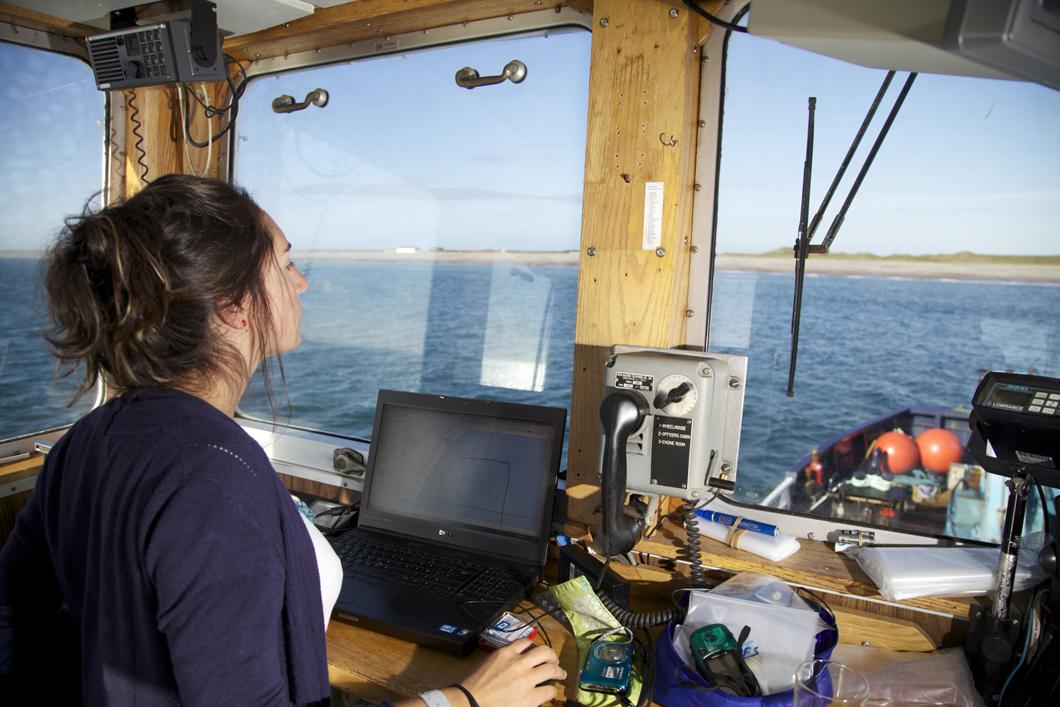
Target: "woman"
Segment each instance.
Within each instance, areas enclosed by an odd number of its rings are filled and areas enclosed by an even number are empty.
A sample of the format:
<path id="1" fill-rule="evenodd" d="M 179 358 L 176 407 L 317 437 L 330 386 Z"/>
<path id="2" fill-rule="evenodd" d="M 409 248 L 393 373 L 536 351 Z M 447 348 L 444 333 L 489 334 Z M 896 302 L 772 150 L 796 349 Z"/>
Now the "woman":
<path id="1" fill-rule="evenodd" d="M 306 525 L 261 449 L 231 418 L 253 372 L 261 366 L 267 386 L 268 360 L 300 344 L 300 295 L 309 284 L 290 259 L 290 245 L 277 225 L 241 190 L 219 181 L 166 175 L 120 205 L 70 220 L 49 254 L 45 280 L 53 328 L 48 340 L 62 365 L 84 369 L 79 394 L 89 391 L 101 377 L 115 397 L 80 420 L 56 443 L 0 557 L 0 675 L 6 680 L 4 702 L 19 688 L 46 695 L 72 682 L 73 689 L 63 694 L 90 705 L 280 705 L 326 702 L 330 693 L 326 666 L 321 575 L 335 558 L 319 565 Z M 537 705 L 554 697 L 555 689 L 536 686 L 565 676 L 551 650 L 523 642 L 496 653 L 459 685 L 400 704 Z"/>

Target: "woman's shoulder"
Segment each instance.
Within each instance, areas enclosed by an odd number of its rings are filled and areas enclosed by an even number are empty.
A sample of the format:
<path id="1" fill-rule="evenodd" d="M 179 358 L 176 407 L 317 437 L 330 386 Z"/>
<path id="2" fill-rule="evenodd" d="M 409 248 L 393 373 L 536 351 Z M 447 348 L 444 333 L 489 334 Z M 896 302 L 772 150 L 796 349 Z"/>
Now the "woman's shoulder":
<path id="1" fill-rule="evenodd" d="M 134 454 L 147 453 L 156 465 L 176 465 L 182 482 L 196 479 L 212 482 L 241 494 L 268 490 L 272 484 L 262 484 L 262 477 L 274 477 L 274 472 L 262 448 L 234 420 L 201 399 L 180 391 L 165 389 L 148 389 L 124 395 L 99 409 L 101 419 L 92 424 L 98 431 L 111 439 L 112 446 L 126 446 Z"/>
<path id="2" fill-rule="evenodd" d="M 167 433 L 179 458 L 185 480 L 196 479 L 211 482 L 240 494 L 273 492 L 278 480 L 267 456 L 262 448 L 251 436 L 232 420 L 222 425 L 200 419 L 191 421 L 186 425 L 181 433 L 171 430 Z"/>

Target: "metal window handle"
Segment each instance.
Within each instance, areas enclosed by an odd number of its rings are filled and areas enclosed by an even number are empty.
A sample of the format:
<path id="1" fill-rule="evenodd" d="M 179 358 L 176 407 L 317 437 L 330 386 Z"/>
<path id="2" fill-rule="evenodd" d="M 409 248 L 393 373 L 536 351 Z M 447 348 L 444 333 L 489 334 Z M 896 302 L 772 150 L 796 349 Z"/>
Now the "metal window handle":
<path id="1" fill-rule="evenodd" d="M 509 79 L 512 83 L 519 83 L 525 79 L 527 72 L 526 64 L 518 60 L 512 60 L 505 66 L 500 75 L 482 77 L 476 69 L 469 67 L 465 67 L 456 72 L 455 79 L 459 86 L 469 89 L 481 86 L 499 84 Z"/>
<path id="2" fill-rule="evenodd" d="M 329 96 L 326 90 L 318 88 L 306 94 L 304 101 L 297 103 L 293 97 L 289 95 L 283 95 L 279 96 L 272 101 L 272 110 L 276 113 L 288 113 L 303 110 L 312 104 L 322 108 L 327 105 Z"/>

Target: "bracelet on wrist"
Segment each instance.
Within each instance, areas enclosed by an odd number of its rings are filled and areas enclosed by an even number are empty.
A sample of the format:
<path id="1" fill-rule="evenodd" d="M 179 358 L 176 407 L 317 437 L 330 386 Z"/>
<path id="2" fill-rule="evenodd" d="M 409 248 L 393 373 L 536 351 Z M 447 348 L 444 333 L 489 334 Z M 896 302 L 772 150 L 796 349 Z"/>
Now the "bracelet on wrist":
<path id="1" fill-rule="evenodd" d="M 464 694 L 468 701 L 470 707 L 480 707 L 479 705 L 470 691 L 460 683 L 455 683 L 449 687 L 457 689 Z"/>

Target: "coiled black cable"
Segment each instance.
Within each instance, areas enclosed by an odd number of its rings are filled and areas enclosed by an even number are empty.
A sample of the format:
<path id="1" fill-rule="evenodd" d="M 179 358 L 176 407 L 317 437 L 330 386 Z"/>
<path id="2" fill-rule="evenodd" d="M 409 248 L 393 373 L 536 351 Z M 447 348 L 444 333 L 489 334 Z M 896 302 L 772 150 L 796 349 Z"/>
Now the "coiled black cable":
<path id="1" fill-rule="evenodd" d="M 598 596 L 604 605 L 620 623 L 632 629 L 644 629 L 673 621 L 683 621 L 686 609 L 677 607 L 646 612 L 636 612 L 620 607 L 610 596 L 599 590 L 606 563 L 595 587 Z M 698 525 L 698 518 L 695 514 L 695 506 L 685 505 L 679 512 L 683 517 L 686 534 L 686 546 L 681 552 L 690 564 L 690 574 L 692 587 L 706 587 L 705 571 L 700 554 L 700 537 Z"/>
<path id="2" fill-rule="evenodd" d="M 208 136 L 205 141 L 197 141 L 191 134 L 191 100 L 187 101 L 189 107 L 184 116 L 184 128 L 188 144 L 198 148 L 202 148 L 219 139 L 231 130 L 235 123 L 238 114 L 239 102 L 247 86 L 248 78 L 241 64 L 232 57 L 226 54 L 224 56 L 228 64 L 234 64 L 242 76 L 242 81 L 236 86 L 230 74 L 225 76 L 230 94 L 229 105 L 222 107 L 215 107 L 204 102 L 193 90 L 189 90 L 185 84 L 181 84 L 177 89 L 184 91 L 186 97 L 189 93 L 202 107 L 207 120 L 228 112 L 228 118 L 225 125 L 216 133 Z"/>
<path id="3" fill-rule="evenodd" d="M 598 597 L 619 623 L 632 629 L 644 629 L 674 621 L 683 620 L 684 610 L 672 608 L 646 612 L 635 612 L 621 607 L 609 596 L 603 592 L 599 592 Z"/>
<path id="4" fill-rule="evenodd" d="M 695 513 L 695 506 L 687 505 L 682 508 L 682 512 L 686 534 L 686 545 L 683 552 L 689 562 L 691 583 L 693 587 L 701 587 L 705 585 L 705 571 L 702 563 L 700 547 L 699 520 Z"/>
<path id="5" fill-rule="evenodd" d="M 134 145 L 137 154 L 136 163 L 141 167 L 141 180 L 148 185 L 152 181 L 147 178 L 148 171 L 148 167 L 144 161 L 146 157 L 146 152 L 143 147 L 144 137 L 141 131 L 143 126 L 142 122 L 138 119 L 139 110 L 136 104 L 136 94 L 134 90 L 127 90 L 125 93 L 127 106 L 130 108 L 129 119 L 133 125 L 132 132 L 136 139 Z"/>
<path id="6" fill-rule="evenodd" d="M 684 4 L 690 9 L 713 24 L 732 31 L 743 33 L 748 33 L 748 29 L 731 22 L 726 21 L 708 12 L 692 0 L 684 0 Z"/>

